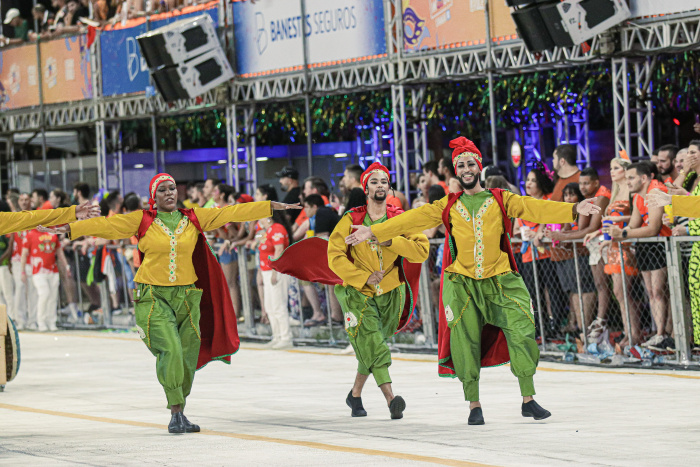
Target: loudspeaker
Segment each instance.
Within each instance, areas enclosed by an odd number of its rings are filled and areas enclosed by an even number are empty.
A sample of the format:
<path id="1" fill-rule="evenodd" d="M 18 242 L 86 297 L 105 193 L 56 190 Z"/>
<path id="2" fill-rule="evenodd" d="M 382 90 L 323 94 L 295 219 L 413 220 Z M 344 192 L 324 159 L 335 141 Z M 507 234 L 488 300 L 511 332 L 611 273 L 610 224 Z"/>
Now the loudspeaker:
<path id="1" fill-rule="evenodd" d="M 137 38 L 144 58 L 150 68 L 158 68 L 162 66 L 171 66 L 185 61 L 220 46 L 212 18 L 205 14 L 197 17 L 181 20 L 142 35 Z"/>
<path id="2" fill-rule="evenodd" d="M 159 91 L 166 101 L 171 101 L 195 97 L 233 78 L 233 73 L 223 50 L 219 47 L 186 62 L 170 67 L 163 67 L 155 71 L 152 75 Z"/>
<path id="3" fill-rule="evenodd" d="M 556 5 L 563 23 L 573 44 L 582 43 L 628 19 L 631 15 L 626 0 L 564 0 Z"/>
<path id="4" fill-rule="evenodd" d="M 558 4 L 553 4 L 549 5 L 544 5 L 539 8 L 540 13 L 546 28 L 555 46 L 566 47 L 573 46 L 574 43 L 567 29 L 566 25 L 562 19 L 558 8 Z"/>
<path id="5" fill-rule="evenodd" d="M 534 5 L 513 11 L 512 16 L 520 36 L 530 51 L 539 51 L 553 48 L 554 46 L 567 47 L 582 43 L 629 18 L 631 14 L 625 0 L 564 0 L 540 5 Z"/>
<path id="6" fill-rule="evenodd" d="M 194 18 L 184 19 L 137 37 L 140 49 L 150 69 L 157 88 L 167 102 L 171 101 L 196 97 L 215 87 L 220 85 L 233 78 L 233 72 L 217 37 L 214 23 L 209 15 L 202 15 Z"/>
<path id="7" fill-rule="evenodd" d="M 529 51 L 535 52 L 553 48 L 555 44 L 551 36 L 538 6 L 531 6 L 529 7 L 520 9 L 512 12 L 512 17 L 515 23 L 518 34 L 522 39 Z"/>

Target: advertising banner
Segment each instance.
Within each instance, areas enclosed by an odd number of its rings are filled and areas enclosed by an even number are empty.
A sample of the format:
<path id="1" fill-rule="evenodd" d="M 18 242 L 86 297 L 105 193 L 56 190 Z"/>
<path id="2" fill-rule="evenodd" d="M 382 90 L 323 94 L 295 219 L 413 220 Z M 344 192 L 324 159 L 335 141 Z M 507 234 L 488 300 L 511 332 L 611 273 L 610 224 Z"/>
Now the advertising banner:
<path id="1" fill-rule="evenodd" d="M 303 48 L 303 20 L 306 25 L 308 40 L 308 63 L 324 65 L 338 62 L 378 57 L 386 53 L 383 2 L 374 0 L 305 0 L 306 18 L 301 17 L 301 6 L 298 1 L 280 0 L 267 0 L 263 2 L 233 2 L 235 47 L 236 53 L 236 72 L 247 77 L 264 72 L 281 72 L 302 68 L 304 63 Z"/>
<path id="2" fill-rule="evenodd" d="M 93 98 L 92 82 L 90 66 L 90 57 L 86 36 L 82 35 L 41 43 L 42 72 L 43 84 L 43 98 L 45 104 L 52 104 Z"/>
<path id="3" fill-rule="evenodd" d="M 629 5 L 632 17 L 640 17 L 677 13 L 700 9 L 700 0 L 681 0 L 665 1 L 667 2 L 656 0 L 630 0 Z"/>
<path id="4" fill-rule="evenodd" d="M 39 93 L 37 63 L 36 45 L 24 45 L 0 50 L 0 110 L 6 110 L 39 105 Z"/>
<path id="5" fill-rule="evenodd" d="M 149 84 L 149 76 L 148 67 L 145 60 L 142 56 L 136 38 L 150 30 L 154 30 L 180 20 L 201 15 L 205 13 L 210 15 L 216 24 L 218 24 L 218 7 L 209 8 L 175 16 L 171 14 L 158 15 L 156 20 L 147 23 L 143 20 L 131 27 L 103 31 L 100 36 L 101 61 L 102 73 L 102 92 L 104 96 L 111 96 L 144 92 Z"/>
<path id="6" fill-rule="evenodd" d="M 483 0 L 403 0 L 403 11 L 404 51 L 420 51 L 441 48 L 471 46 L 485 43 L 486 35 L 485 5 Z M 510 15 L 510 10 L 503 1 L 491 1 L 490 6 L 491 37 L 500 40 L 514 39 L 516 35 L 515 25 Z"/>
<path id="7" fill-rule="evenodd" d="M 110 96 L 143 92 L 149 84 L 149 77 L 147 65 L 141 54 L 136 38 L 147 31 L 147 24 L 143 23 L 135 27 L 103 32 L 100 37 L 102 79 L 102 92 L 104 96 Z"/>

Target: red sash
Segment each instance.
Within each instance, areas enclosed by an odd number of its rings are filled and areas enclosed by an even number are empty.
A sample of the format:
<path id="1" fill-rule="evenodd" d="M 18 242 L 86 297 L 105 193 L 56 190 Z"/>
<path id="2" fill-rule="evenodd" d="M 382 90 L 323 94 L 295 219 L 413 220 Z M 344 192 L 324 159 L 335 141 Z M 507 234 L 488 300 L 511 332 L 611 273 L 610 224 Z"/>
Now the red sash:
<path id="1" fill-rule="evenodd" d="M 461 192 L 450 194 L 442 216 L 446 231 L 446 235 L 443 254 L 441 286 L 440 285 L 438 350 L 439 366 L 438 370 L 439 376 L 456 377 L 451 355 L 451 331 L 447 324 L 442 296 L 445 270 L 453 262 L 457 255 L 457 248 L 454 238 L 451 233 L 450 209 L 461 196 Z M 506 339 L 501 329 L 486 323 L 482 329 L 481 344 L 481 366 L 485 367 L 501 365 L 510 361 Z M 514 272 L 518 271 L 510 243 L 511 222 L 506 212 L 503 202 L 502 189 L 492 189 L 490 190 L 501 210 L 504 227 L 504 232 L 500 240 L 501 251 L 507 252 L 511 268 Z"/>
<path id="2" fill-rule="evenodd" d="M 207 242 L 200 224 L 193 209 L 181 209 L 180 212 L 187 217 L 200 232 L 192 257 L 193 265 L 198 279 L 195 286 L 203 290 L 200 306 L 200 328 L 201 342 L 197 365 L 197 369 L 201 369 L 211 361 L 222 361 L 230 365 L 230 356 L 238 351 L 240 343 L 237 328 L 237 319 L 232 303 L 227 282 L 220 265 Z M 138 240 L 143 237 L 156 217 L 157 212 L 153 210 L 143 210 L 143 217 L 136 236 Z M 144 254 L 138 250 L 142 264 Z"/>

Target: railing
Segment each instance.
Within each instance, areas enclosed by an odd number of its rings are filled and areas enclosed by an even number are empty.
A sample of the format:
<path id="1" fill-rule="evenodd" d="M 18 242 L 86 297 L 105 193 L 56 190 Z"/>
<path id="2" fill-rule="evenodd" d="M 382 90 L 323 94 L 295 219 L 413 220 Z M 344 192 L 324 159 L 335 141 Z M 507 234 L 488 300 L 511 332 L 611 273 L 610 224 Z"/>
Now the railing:
<path id="1" fill-rule="evenodd" d="M 569 252 L 569 258 L 556 261 L 551 258 L 540 258 L 531 262 L 522 262 L 520 240 L 513 239 L 513 247 L 521 275 L 531 294 L 536 319 L 538 340 L 543 356 L 586 363 L 639 364 L 646 366 L 665 364 L 688 366 L 700 364 L 700 354 L 694 352 L 688 276 L 691 251 L 699 237 L 655 237 L 628 241 L 591 255 L 580 240 L 561 242 L 556 247 Z M 87 273 L 94 256 L 94 249 L 86 255 L 78 248 L 66 248 L 66 255 L 71 265 L 71 278 L 62 275 L 60 327 L 76 329 L 131 329 L 134 324 L 131 292 L 134 270 L 127 259 L 135 249 L 132 245 L 107 245 L 107 249 L 113 252 L 116 264 L 114 269 L 106 268 L 104 281 L 87 285 Z M 315 284 L 301 284 L 295 278 L 290 285 L 289 309 L 296 345 L 348 345 L 341 314 L 334 311 L 332 288 Z M 424 264 L 415 316 L 404 331 L 394 336 L 390 345 L 397 350 L 434 351 L 437 345 L 439 286 L 443 239 L 432 239 L 429 259 Z M 241 300 L 239 315 L 239 333 L 243 338 L 260 341 L 270 339 L 270 328 L 264 321 L 257 278 L 258 262 L 254 251 L 239 247 L 237 259 L 238 284 Z M 313 308 L 304 294 L 314 296 L 325 318 L 322 322 L 308 322 Z M 641 347 L 660 327 L 671 338 L 648 347 Z M 605 318 L 605 329 L 593 334 L 591 327 L 597 317 Z M 77 323 L 67 307 L 71 300 L 75 301 L 79 314 Z M 627 274 L 613 274 L 616 265 Z M 555 245 L 545 244 L 550 253 Z M 111 311 L 115 308 L 120 310 L 117 315 Z M 608 275 L 602 270 L 608 265 Z"/>

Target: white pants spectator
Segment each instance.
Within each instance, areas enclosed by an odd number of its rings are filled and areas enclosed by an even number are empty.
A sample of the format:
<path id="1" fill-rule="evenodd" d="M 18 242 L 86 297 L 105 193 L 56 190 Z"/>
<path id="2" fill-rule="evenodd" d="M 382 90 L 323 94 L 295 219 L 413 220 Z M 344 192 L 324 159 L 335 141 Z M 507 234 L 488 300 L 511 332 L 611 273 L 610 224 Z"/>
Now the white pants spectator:
<path id="1" fill-rule="evenodd" d="M 21 264 L 19 261 L 12 262 L 12 273 L 14 281 L 14 303 L 13 312 L 15 316 L 13 318 L 19 330 L 27 328 L 32 329 L 36 327 L 36 293 L 31 280 L 32 274 L 32 268 L 30 264 L 25 265 L 25 271 L 27 278 L 27 283 L 22 281 Z"/>
<path id="2" fill-rule="evenodd" d="M 14 279 L 9 266 L 0 266 L 0 290 L 1 302 L 6 305 L 8 315 L 14 320 Z"/>
<path id="3" fill-rule="evenodd" d="M 60 277 L 59 273 L 41 273 L 32 275 L 32 279 L 37 295 L 37 317 L 38 331 L 54 331 L 57 329 L 56 324 L 57 318 L 58 300 Z"/>
<path id="4" fill-rule="evenodd" d="M 272 329 L 273 338 L 273 342 L 282 343 L 291 343 L 292 336 L 289 323 L 288 302 L 288 293 L 289 277 L 283 274 L 277 273 L 277 283 L 273 286 L 272 279 L 274 271 L 261 271 L 263 281 L 265 309 Z"/>

